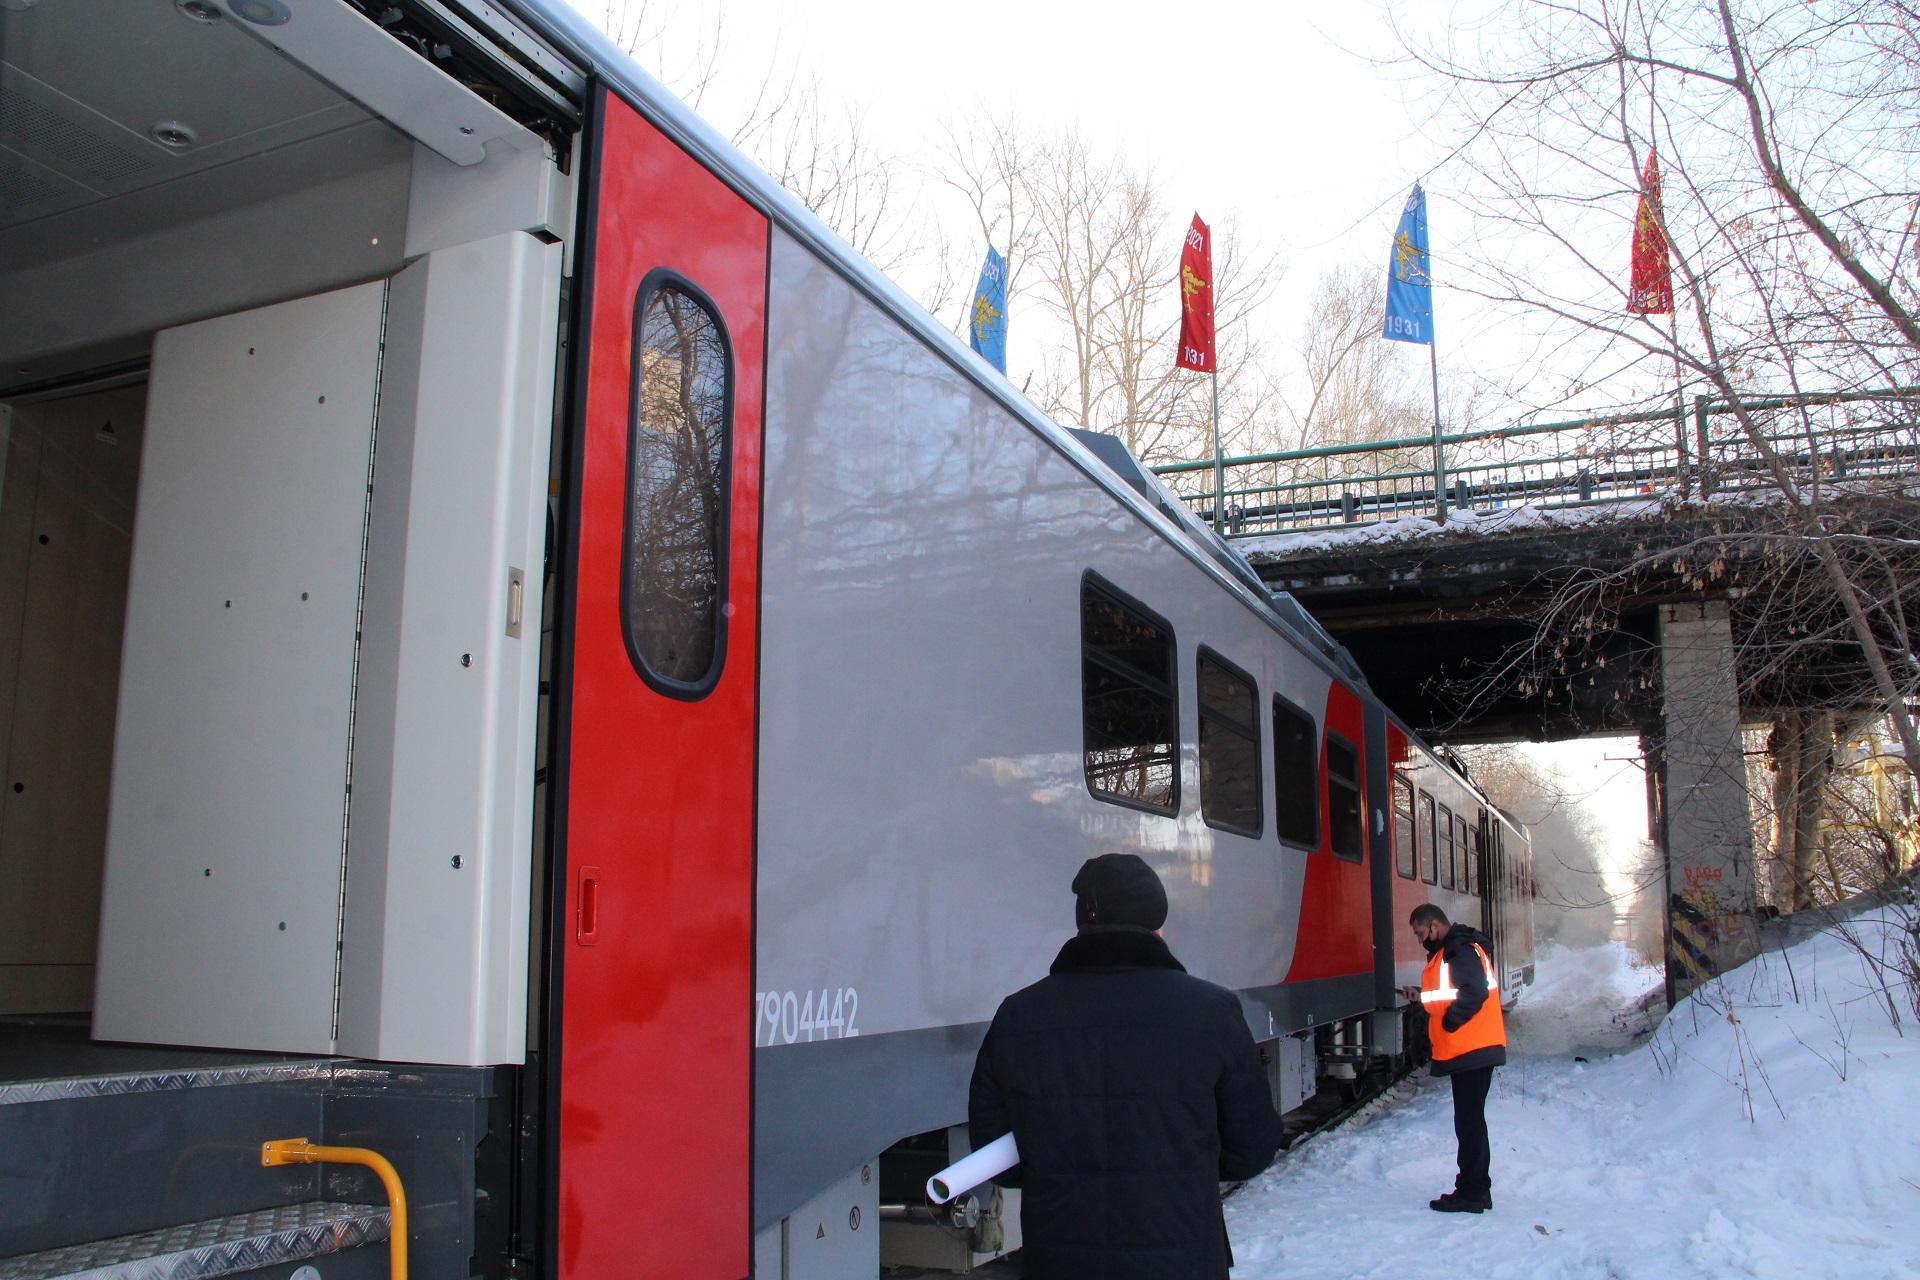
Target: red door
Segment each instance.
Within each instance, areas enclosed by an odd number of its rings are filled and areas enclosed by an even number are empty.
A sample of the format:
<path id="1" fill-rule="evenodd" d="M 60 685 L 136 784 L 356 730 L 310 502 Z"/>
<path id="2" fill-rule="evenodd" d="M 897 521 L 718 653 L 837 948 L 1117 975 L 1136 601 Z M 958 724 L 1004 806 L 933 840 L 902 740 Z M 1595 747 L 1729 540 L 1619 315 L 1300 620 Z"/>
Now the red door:
<path id="1" fill-rule="evenodd" d="M 1301 918 L 1293 959 L 1284 981 L 1298 982 L 1366 973 L 1373 965 L 1370 867 L 1367 828 L 1371 820 L 1364 778 L 1365 743 L 1363 707 L 1357 695 L 1336 680 L 1328 690 L 1320 757 L 1322 825 L 1320 848 L 1308 857 L 1302 895 Z"/>
<path id="2" fill-rule="evenodd" d="M 768 220 L 616 96 L 597 103 L 581 264 L 584 374 L 573 477 L 576 544 L 561 679 L 566 689 L 561 834 L 566 886 L 559 947 L 557 1262 L 566 1280 L 742 1278 L 750 1271 L 751 1098 L 755 729 L 762 389 Z"/>

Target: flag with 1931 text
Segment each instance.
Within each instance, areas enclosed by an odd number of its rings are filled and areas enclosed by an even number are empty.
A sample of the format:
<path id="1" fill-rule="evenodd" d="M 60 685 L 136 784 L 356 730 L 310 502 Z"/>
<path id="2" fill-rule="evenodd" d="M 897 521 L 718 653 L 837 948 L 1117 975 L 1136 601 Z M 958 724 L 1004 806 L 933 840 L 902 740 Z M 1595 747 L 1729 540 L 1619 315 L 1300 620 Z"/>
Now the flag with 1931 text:
<path id="1" fill-rule="evenodd" d="M 1196 213 L 1186 234 L 1181 257 L 1179 278 L 1182 310 L 1177 366 L 1202 372 L 1215 372 L 1215 326 L 1210 234 L 1208 227 Z"/>
<path id="2" fill-rule="evenodd" d="M 1434 342 L 1431 281 L 1425 194 L 1417 183 L 1406 201 L 1394 238 L 1391 252 L 1383 335 L 1385 339 L 1430 345 Z"/>

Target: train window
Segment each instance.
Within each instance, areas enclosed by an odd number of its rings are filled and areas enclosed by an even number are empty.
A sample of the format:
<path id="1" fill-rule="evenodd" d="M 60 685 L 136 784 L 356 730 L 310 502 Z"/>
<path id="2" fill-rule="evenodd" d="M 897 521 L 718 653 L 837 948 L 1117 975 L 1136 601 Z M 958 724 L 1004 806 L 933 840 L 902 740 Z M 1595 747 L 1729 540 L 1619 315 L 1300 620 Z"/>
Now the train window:
<path id="1" fill-rule="evenodd" d="M 1364 829 L 1358 755 L 1353 745 L 1339 735 L 1329 732 L 1326 739 L 1329 831 L 1331 849 L 1335 855 L 1351 861 L 1360 861 L 1362 857 Z"/>
<path id="2" fill-rule="evenodd" d="M 1203 649 L 1197 657 L 1201 810 L 1204 821 L 1211 825 L 1253 836 L 1259 836 L 1262 824 L 1262 784 L 1258 714 L 1258 694 L 1254 680 Z"/>
<path id="3" fill-rule="evenodd" d="M 1401 877 L 1411 879 L 1415 877 L 1416 853 L 1413 790 L 1405 776 L 1396 775 L 1394 782 L 1394 818 L 1393 835 L 1396 854 L 1396 870 Z"/>
<path id="4" fill-rule="evenodd" d="M 1308 714 L 1280 697 L 1273 699 L 1273 722 L 1275 763 L 1276 833 L 1283 842 L 1316 849 L 1319 841 L 1318 766 L 1318 744 L 1316 726 Z"/>
<path id="5" fill-rule="evenodd" d="M 1468 821 L 1464 815 L 1457 815 L 1456 848 L 1457 876 L 1457 887 L 1463 892 L 1471 892 L 1471 867 L 1473 856 Z"/>
<path id="6" fill-rule="evenodd" d="M 1481 859 L 1481 842 L 1485 830 L 1484 825 L 1477 825 L 1469 829 L 1470 840 L 1466 864 L 1466 892 L 1477 895 L 1480 891 L 1480 879 L 1479 870 Z"/>
<path id="7" fill-rule="evenodd" d="M 1451 889 L 1456 887 L 1455 862 L 1454 816 L 1450 808 L 1442 804 L 1438 812 L 1438 847 L 1437 854 L 1440 888 Z"/>
<path id="8" fill-rule="evenodd" d="M 1169 626 L 1089 576 L 1082 583 L 1082 617 L 1084 766 L 1089 788 L 1100 798 L 1170 813 L 1177 809 L 1177 724 L 1173 633 Z"/>
<path id="9" fill-rule="evenodd" d="M 700 697 L 716 683 L 724 654 L 724 611 L 728 490 L 727 464 L 732 404 L 731 354 L 726 334 L 713 306 L 687 280 L 661 270 L 643 279 L 635 303 L 622 611 L 627 650 L 638 671 L 658 690 L 682 698 Z"/>
<path id="10" fill-rule="evenodd" d="M 1430 885 L 1436 883 L 1436 806 L 1432 796 L 1424 791 L 1419 796 L 1420 805 L 1419 828 L 1421 838 L 1419 847 L 1420 879 Z"/>

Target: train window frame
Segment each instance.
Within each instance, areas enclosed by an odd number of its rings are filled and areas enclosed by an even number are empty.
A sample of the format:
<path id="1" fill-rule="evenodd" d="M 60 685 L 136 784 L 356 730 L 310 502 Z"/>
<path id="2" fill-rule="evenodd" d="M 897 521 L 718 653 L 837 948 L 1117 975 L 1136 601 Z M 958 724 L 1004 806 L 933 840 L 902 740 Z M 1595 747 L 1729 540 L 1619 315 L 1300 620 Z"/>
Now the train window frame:
<path id="1" fill-rule="evenodd" d="M 1469 834 L 1471 838 L 1466 864 L 1467 878 L 1467 891 L 1470 895 L 1478 896 L 1480 892 L 1480 865 L 1482 853 L 1481 844 L 1484 837 L 1485 821 L 1469 826 Z"/>
<path id="2" fill-rule="evenodd" d="M 1416 822 L 1417 827 L 1423 824 L 1426 838 L 1421 844 L 1420 880 L 1429 886 L 1437 884 L 1436 811 L 1436 801 L 1431 793 L 1423 789 L 1419 793 L 1420 810 Z"/>
<path id="3" fill-rule="evenodd" d="M 1417 830 L 1413 784 L 1403 773 L 1396 771 L 1393 780 L 1393 832 L 1395 847 L 1395 865 L 1397 874 L 1403 879 L 1414 880 L 1417 875 Z"/>
<path id="4" fill-rule="evenodd" d="M 1443 802 L 1438 807 L 1437 839 L 1438 843 L 1436 856 L 1439 875 L 1439 887 L 1452 892 L 1456 888 L 1455 847 L 1455 816 L 1451 807 Z"/>
<path id="5" fill-rule="evenodd" d="M 1342 734 L 1330 729 L 1325 732 L 1325 752 L 1327 848 L 1339 859 L 1353 863 L 1364 863 L 1366 826 L 1364 787 L 1362 779 L 1363 763 L 1359 747 Z M 1351 852 L 1343 851 L 1338 838 L 1342 833 L 1336 830 L 1334 787 L 1336 783 L 1332 754 L 1335 745 L 1350 755 L 1353 762 L 1351 777 L 1338 779 L 1343 788 L 1350 786 L 1352 797 L 1352 819 L 1351 834 L 1353 841 Z"/>
<path id="6" fill-rule="evenodd" d="M 655 692 L 687 702 L 702 699 L 716 687 L 724 670 L 728 644 L 732 489 L 737 375 L 733 342 L 718 304 L 692 280 L 668 267 L 648 271 L 635 290 L 629 345 L 630 366 L 619 599 L 623 643 L 636 672 Z M 642 380 L 645 374 L 644 347 L 646 314 L 655 297 L 669 289 L 687 299 L 705 315 L 719 341 L 723 384 L 719 428 L 719 463 L 714 483 L 717 512 L 711 549 L 713 557 L 712 649 L 703 673 L 692 681 L 657 670 L 648 657 L 635 626 L 639 604 L 634 588 L 636 565 L 635 516 L 640 497 L 635 468 L 642 429 Z"/>
<path id="7" fill-rule="evenodd" d="M 1469 868 L 1472 860 L 1471 829 L 1465 813 L 1456 811 L 1456 886 L 1460 892 L 1471 893 Z"/>
<path id="8" fill-rule="evenodd" d="M 1090 570 L 1082 575 L 1080 598 L 1080 640 L 1082 687 L 1082 750 L 1083 778 L 1091 796 L 1099 801 L 1165 816 L 1178 815 L 1181 801 L 1181 754 L 1178 651 L 1178 637 L 1170 621 Z M 1091 727 L 1092 684 L 1088 679 L 1089 663 L 1117 678 L 1164 699 L 1169 767 L 1165 801 L 1156 802 L 1101 788 L 1095 780 Z M 1096 598 L 1125 614 L 1130 614 L 1158 631 L 1165 641 L 1165 675 L 1159 677 L 1107 652 L 1090 648 L 1088 640 L 1088 605 Z"/>
<path id="9" fill-rule="evenodd" d="M 1280 843 L 1312 852 L 1319 848 L 1321 823 L 1319 790 L 1320 762 L 1320 731 L 1311 714 L 1278 693 L 1271 698 L 1270 715 L 1274 737 L 1272 774 L 1275 788 L 1275 834 Z M 1304 749 L 1298 761 L 1282 752 L 1282 723 L 1284 718 Z M 1289 763 L 1300 767 L 1288 770 Z"/>
<path id="10" fill-rule="evenodd" d="M 1196 682 L 1197 742 L 1201 817 L 1209 827 L 1257 839 L 1263 834 L 1265 787 L 1259 710 L 1261 704 L 1259 684 L 1251 675 L 1206 645 L 1197 647 L 1194 666 Z M 1253 823 L 1249 826 L 1212 816 L 1214 796 L 1210 795 L 1208 736 L 1210 717 L 1217 728 L 1224 728 L 1228 734 L 1251 744 L 1252 766 L 1247 778 L 1251 793 Z M 1235 720 L 1230 709 L 1215 709 L 1210 713 L 1203 668 L 1210 665 L 1245 689 L 1248 714 L 1246 721 Z"/>

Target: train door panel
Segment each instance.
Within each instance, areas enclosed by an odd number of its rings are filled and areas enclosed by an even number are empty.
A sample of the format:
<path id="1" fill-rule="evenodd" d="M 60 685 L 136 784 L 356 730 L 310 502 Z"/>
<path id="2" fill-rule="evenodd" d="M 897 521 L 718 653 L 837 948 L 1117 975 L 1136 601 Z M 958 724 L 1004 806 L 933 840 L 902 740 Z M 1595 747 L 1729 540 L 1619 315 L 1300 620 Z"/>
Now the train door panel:
<path id="1" fill-rule="evenodd" d="M 750 1271 L 752 990 L 759 491 L 768 219 L 614 95 L 597 100 L 581 267 L 583 295 L 570 499 L 573 553 L 563 644 L 564 762 L 556 885 L 565 906 L 556 916 L 558 1105 L 555 1251 L 559 1277 L 592 1280 L 639 1275 L 736 1280 Z"/>
<path id="2" fill-rule="evenodd" d="M 1372 934 L 1375 975 L 1375 1008 L 1391 1008 L 1394 1000 L 1394 973 L 1393 952 L 1395 851 L 1393 845 L 1395 833 L 1389 810 L 1393 799 L 1390 785 L 1388 733 L 1384 708 L 1375 703 L 1364 708 L 1365 738 L 1365 764 L 1370 884 L 1373 905 Z"/>
<path id="3" fill-rule="evenodd" d="M 1351 690 L 1336 682 L 1329 685 L 1318 762 L 1323 817 L 1318 850 L 1308 857 L 1302 896 L 1301 927 L 1286 982 L 1366 975 L 1373 970 L 1374 919 L 1366 833 L 1372 824 L 1365 762 L 1366 726 L 1362 702 Z"/>

